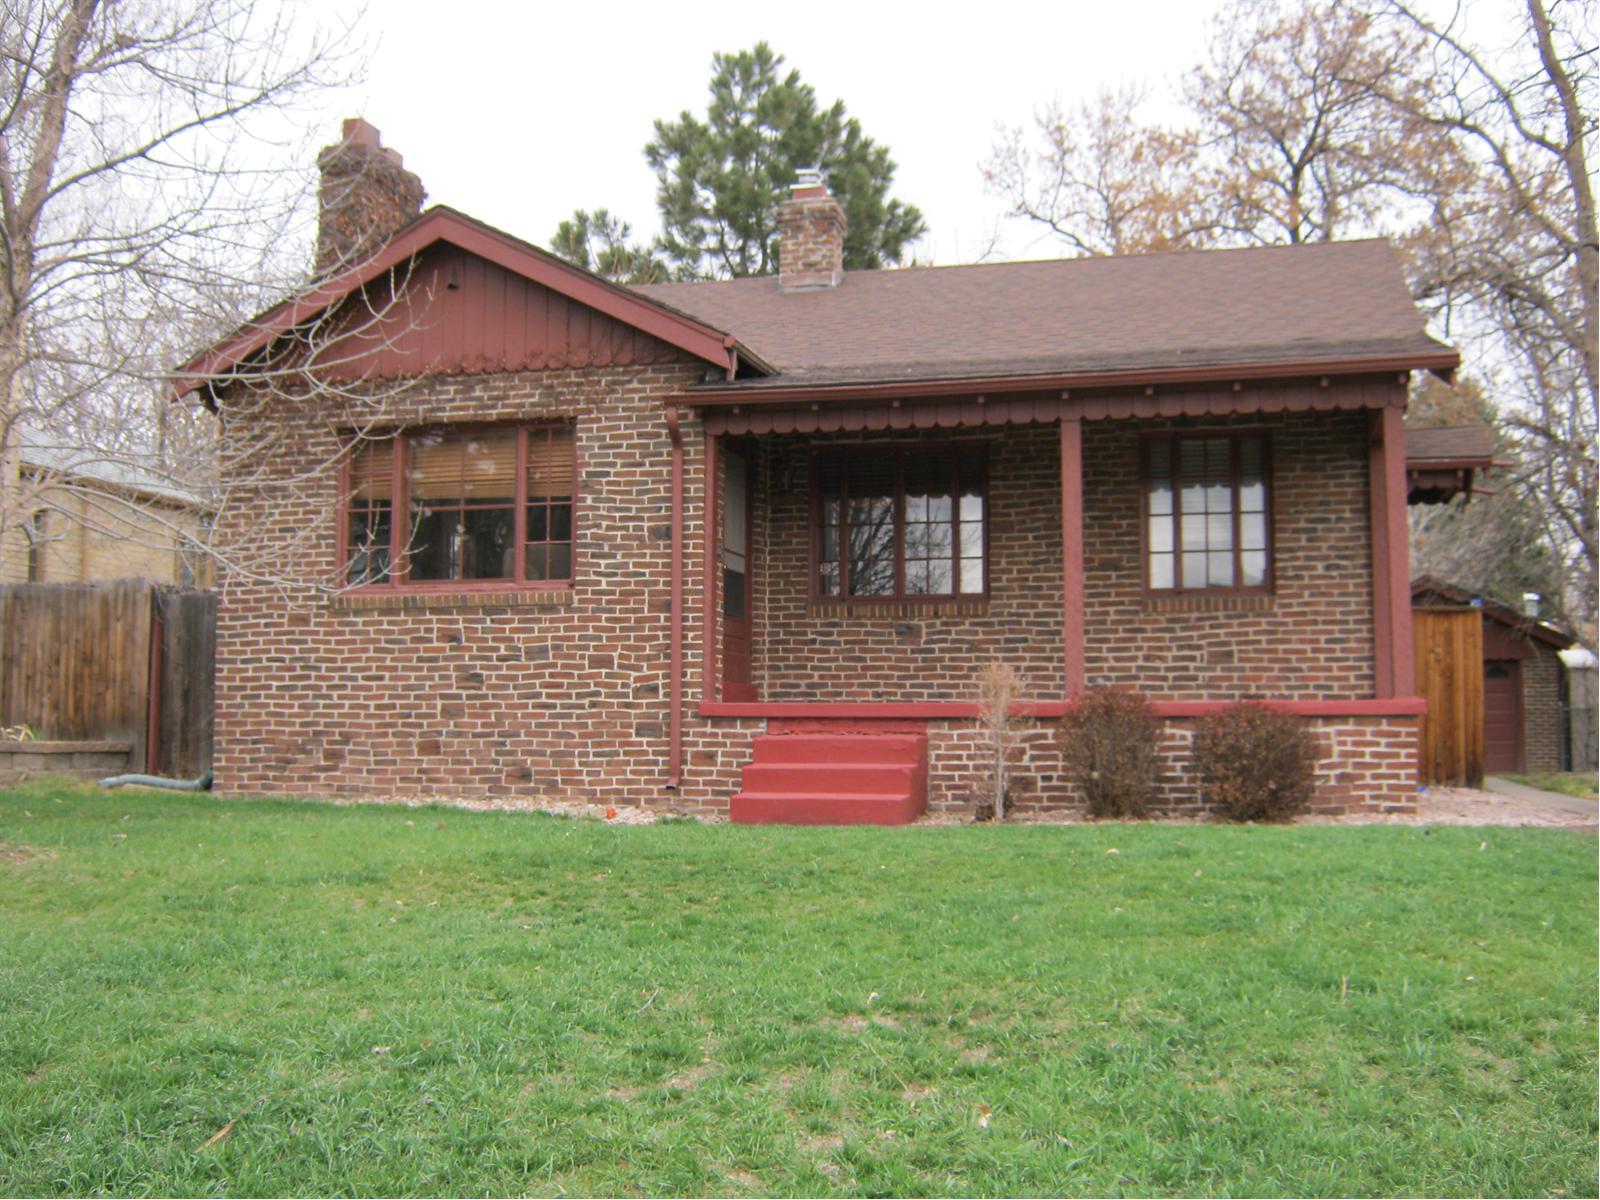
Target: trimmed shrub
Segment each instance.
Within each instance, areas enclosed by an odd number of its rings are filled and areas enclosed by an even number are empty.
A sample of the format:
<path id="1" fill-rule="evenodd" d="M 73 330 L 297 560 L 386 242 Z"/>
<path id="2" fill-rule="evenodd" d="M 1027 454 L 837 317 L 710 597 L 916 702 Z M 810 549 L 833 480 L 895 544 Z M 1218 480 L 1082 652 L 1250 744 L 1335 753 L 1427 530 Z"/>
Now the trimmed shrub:
<path id="1" fill-rule="evenodd" d="M 1243 703 L 1198 721 L 1193 741 L 1193 764 L 1204 804 L 1221 816 L 1232 821 L 1286 821 L 1305 809 L 1313 796 L 1318 749 L 1314 736 L 1299 717 L 1256 703 Z"/>
<path id="2" fill-rule="evenodd" d="M 1154 800 L 1162 725 L 1143 696 L 1128 688 L 1090 689 L 1069 711 L 1060 724 L 1059 739 L 1066 758 L 1069 777 L 1077 783 L 1087 802 L 1090 814 L 1098 818 L 1144 816 Z"/>

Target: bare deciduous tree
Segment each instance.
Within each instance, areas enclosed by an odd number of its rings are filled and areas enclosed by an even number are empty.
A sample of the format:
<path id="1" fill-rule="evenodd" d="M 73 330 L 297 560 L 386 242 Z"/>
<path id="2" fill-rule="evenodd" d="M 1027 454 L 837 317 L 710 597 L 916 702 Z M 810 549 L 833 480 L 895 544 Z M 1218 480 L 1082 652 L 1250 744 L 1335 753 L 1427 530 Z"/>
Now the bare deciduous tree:
<path id="1" fill-rule="evenodd" d="M 181 476 L 179 485 L 202 485 L 215 476 L 207 453 L 213 434 L 189 411 L 168 411 L 157 381 L 185 347 L 216 333 L 280 293 L 302 266 L 282 259 L 287 224 L 308 190 L 302 176 L 271 162 L 269 141 L 290 136 L 298 103 L 346 74 L 354 51 L 346 33 L 293 27 L 290 8 L 239 0 L 11 0 L 0 13 L 0 526 L 1 547 L 55 481 L 34 473 L 28 487 L 19 485 L 19 433 L 34 427 L 82 448 L 85 455 Z"/>

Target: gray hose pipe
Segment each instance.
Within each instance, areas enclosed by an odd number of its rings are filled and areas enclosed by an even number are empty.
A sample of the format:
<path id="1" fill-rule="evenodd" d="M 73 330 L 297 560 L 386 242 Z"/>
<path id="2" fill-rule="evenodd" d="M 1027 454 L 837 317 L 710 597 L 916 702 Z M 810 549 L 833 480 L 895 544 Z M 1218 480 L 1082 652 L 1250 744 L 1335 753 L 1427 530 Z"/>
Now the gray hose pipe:
<path id="1" fill-rule="evenodd" d="M 210 791 L 213 781 L 213 773 L 209 768 L 199 778 L 191 780 L 180 780 L 140 774 L 128 774 L 110 777 L 100 780 L 100 786 L 107 788 L 114 788 L 127 785 L 136 785 L 182 791 Z"/>

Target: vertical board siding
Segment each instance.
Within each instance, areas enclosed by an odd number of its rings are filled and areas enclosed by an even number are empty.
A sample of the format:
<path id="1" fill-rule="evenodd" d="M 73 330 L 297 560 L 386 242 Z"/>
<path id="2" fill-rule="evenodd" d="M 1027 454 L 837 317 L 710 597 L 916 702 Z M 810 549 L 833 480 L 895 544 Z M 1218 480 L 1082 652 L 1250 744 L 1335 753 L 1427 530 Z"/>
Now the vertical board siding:
<path id="1" fill-rule="evenodd" d="M 1480 785 L 1484 774 L 1484 695 L 1482 617 L 1478 609 L 1416 609 L 1413 614 L 1417 694 L 1427 701 L 1427 713 L 1419 721 L 1420 781 L 1426 785 Z"/>
<path id="2" fill-rule="evenodd" d="M 0 726 L 27 725 L 39 740 L 130 742 L 130 767 L 145 770 L 151 715 L 151 639 L 156 605 L 165 616 L 158 762 L 197 775 L 210 755 L 211 683 L 215 635 L 215 597 L 210 593 L 154 587 L 142 580 L 94 584 L 22 584 L 0 587 Z"/>

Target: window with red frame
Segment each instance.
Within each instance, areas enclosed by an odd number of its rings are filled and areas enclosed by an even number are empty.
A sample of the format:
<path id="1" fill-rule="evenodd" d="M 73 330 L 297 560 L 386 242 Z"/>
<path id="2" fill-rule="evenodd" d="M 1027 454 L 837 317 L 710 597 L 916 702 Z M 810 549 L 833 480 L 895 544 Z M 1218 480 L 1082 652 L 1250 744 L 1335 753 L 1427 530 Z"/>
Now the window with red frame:
<path id="1" fill-rule="evenodd" d="M 1209 434 L 1154 437 L 1144 441 L 1144 497 L 1146 584 L 1149 591 L 1166 593 L 1205 590 L 1263 591 L 1270 587 L 1272 569 L 1267 439 L 1260 434 Z"/>
<path id="2" fill-rule="evenodd" d="M 985 456 L 981 446 L 955 449 L 855 447 L 819 453 L 813 463 L 816 497 L 813 541 L 816 566 L 813 588 L 818 597 L 846 599 L 896 599 L 984 595 L 987 587 L 987 478 Z"/>
<path id="3" fill-rule="evenodd" d="M 571 425 L 506 426 L 407 431 L 387 439 L 365 441 L 352 457 L 346 529 L 346 578 L 349 584 L 431 585 L 457 582 L 543 585 L 570 582 L 573 562 L 574 440 Z"/>

